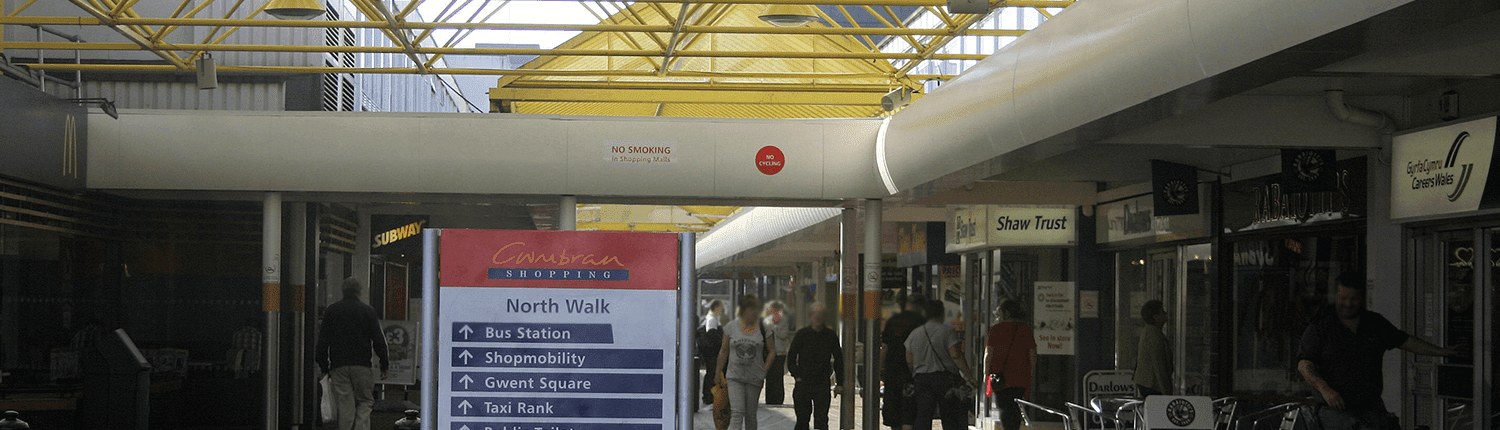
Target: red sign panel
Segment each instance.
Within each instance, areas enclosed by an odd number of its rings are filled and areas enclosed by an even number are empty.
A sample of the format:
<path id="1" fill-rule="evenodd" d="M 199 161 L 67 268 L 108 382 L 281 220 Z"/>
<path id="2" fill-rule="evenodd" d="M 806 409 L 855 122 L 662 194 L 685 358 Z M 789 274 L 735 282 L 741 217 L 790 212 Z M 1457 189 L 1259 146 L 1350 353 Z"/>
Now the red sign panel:
<path id="1" fill-rule="evenodd" d="M 679 248 L 676 234 L 619 232 L 523 231 L 444 229 L 441 234 L 440 253 L 440 285 L 446 287 L 509 287 L 673 290 L 677 288 L 679 253 L 662 251 Z"/>
<path id="2" fill-rule="evenodd" d="M 774 175 L 780 172 L 784 168 L 785 162 L 785 155 L 777 146 L 765 146 L 758 151 L 756 158 L 756 166 L 764 175 Z"/>

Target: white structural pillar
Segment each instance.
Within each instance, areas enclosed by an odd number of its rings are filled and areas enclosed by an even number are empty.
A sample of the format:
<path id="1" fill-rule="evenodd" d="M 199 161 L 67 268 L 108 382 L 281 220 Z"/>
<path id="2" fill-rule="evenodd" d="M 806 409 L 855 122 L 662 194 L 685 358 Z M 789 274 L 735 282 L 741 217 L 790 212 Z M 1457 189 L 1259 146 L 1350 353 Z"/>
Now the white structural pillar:
<path id="1" fill-rule="evenodd" d="M 865 369 L 861 383 L 863 389 L 863 428 L 867 430 L 878 430 L 879 396 L 877 386 L 879 342 L 878 336 L 880 307 L 879 297 L 882 277 L 881 266 L 882 201 L 877 199 L 868 199 L 863 202 L 865 207 L 864 222 L 864 247 L 862 316 L 861 321 L 864 328 L 862 361 Z"/>
<path id="2" fill-rule="evenodd" d="M 280 193 L 265 193 L 263 208 L 262 262 L 262 298 L 263 310 L 266 314 L 265 352 L 263 367 L 265 378 L 265 404 L 264 429 L 279 429 L 279 410 L 280 350 L 281 272 L 282 198 Z"/>
<path id="3" fill-rule="evenodd" d="M 573 231 L 577 229 L 577 201 L 576 196 L 570 195 L 563 195 L 560 200 L 558 221 L 559 223 L 559 230 L 566 231 Z"/>

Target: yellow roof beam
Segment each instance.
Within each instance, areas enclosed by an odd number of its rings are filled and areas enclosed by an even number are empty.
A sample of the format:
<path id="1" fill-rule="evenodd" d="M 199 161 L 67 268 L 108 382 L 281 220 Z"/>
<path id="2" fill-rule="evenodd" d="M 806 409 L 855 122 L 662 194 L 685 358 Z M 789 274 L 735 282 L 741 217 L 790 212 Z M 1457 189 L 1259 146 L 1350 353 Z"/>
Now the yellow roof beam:
<path id="1" fill-rule="evenodd" d="M 637 70 L 520 69 L 493 69 L 437 68 L 430 70 L 431 74 L 501 76 L 516 78 L 530 76 L 553 77 L 657 77 L 655 71 Z M 879 73 L 758 72 L 717 72 L 673 71 L 668 73 L 668 77 L 691 78 L 748 79 L 842 80 L 868 81 L 874 79 L 890 79 L 889 74 Z M 296 66 L 218 66 L 217 70 L 222 73 L 261 73 L 284 74 L 321 73 L 342 74 L 419 74 L 417 69 L 409 67 L 374 68 L 317 67 Z M 126 64 L 19 63 L 33 70 L 56 71 L 137 72 L 159 73 L 180 72 L 178 68 L 168 65 Z M 957 75 L 908 75 L 913 79 L 951 79 Z"/>
<path id="2" fill-rule="evenodd" d="M 952 30 L 945 28 L 888 28 L 807 26 L 800 27 L 719 26 L 703 25 L 684 25 L 682 33 L 793 35 L 918 36 L 938 36 L 952 34 Z M 375 29 L 390 28 L 387 22 L 357 21 L 315 21 L 255 19 L 171 18 L 117 18 L 110 21 L 123 25 L 150 25 L 184 27 L 260 27 L 283 28 L 366 28 Z M 501 30 L 666 33 L 673 31 L 674 27 L 669 25 L 593 24 L 546 24 L 459 22 L 398 22 L 400 27 L 411 30 L 451 29 L 458 30 Z M 106 22 L 94 17 L 32 17 L 9 16 L 0 18 L 0 25 L 65 25 L 106 26 Z M 974 29 L 966 34 L 993 36 L 1017 36 L 1025 34 L 1027 30 L 982 30 Z"/>
<path id="3" fill-rule="evenodd" d="M 544 89 L 497 88 L 489 90 L 491 100 L 568 102 L 654 103 L 791 105 L 866 106 L 878 106 L 884 93 L 830 92 L 807 91 L 799 92 L 737 91 L 601 89 Z"/>
<path id="4" fill-rule="evenodd" d="M 988 56 L 977 54 L 929 54 L 869 52 L 837 52 L 767 51 L 763 50 L 701 51 L 676 51 L 676 57 L 719 58 L 783 58 L 806 59 L 900 59 L 981 60 Z M 161 53 L 176 51 L 347 53 L 377 53 L 406 54 L 404 47 L 297 45 L 183 44 L 154 43 L 142 40 L 148 50 Z M 528 55 L 551 56 L 619 57 L 658 57 L 665 53 L 660 50 L 581 49 L 479 48 L 415 47 L 414 52 L 418 54 L 471 55 Z M 123 43 L 15 42 L 2 42 L 0 49 L 81 50 L 100 51 L 142 50 L 137 44 Z"/>

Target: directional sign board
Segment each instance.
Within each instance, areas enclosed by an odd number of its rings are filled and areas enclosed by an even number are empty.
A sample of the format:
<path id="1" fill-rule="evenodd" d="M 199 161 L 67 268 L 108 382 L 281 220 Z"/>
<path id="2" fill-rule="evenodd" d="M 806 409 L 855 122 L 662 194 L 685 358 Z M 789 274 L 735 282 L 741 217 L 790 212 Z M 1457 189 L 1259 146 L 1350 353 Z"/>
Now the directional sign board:
<path id="1" fill-rule="evenodd" d="M 679 236 L 671 234 L 592 232 L 462 230 L 442 230 L 440 246 L 440 283 L 437 430 L 671 430 L 676 420 Z"/>

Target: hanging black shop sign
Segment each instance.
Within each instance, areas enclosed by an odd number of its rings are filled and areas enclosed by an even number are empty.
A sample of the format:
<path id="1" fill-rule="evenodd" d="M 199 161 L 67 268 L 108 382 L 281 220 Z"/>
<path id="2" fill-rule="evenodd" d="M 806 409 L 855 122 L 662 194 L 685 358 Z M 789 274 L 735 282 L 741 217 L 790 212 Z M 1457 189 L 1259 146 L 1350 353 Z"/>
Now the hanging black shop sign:
<path id="1" fill-rule="evenodd" d="M 1186 215 L 1199 213 L 1199 203 L 1197 173 L 1197 167 L 1159 160 L 1151 160 L 1152 168 L 1153 202 L 1156 216 Z"/>
<path id="2" fill-rule="evenodd" d="M 1309 193 L 1338 191 L 1339 173 L 1335 165 L 1337 159 L 1335 150 L 1297 149 L 1281 149 L 1282 169 L 1281 182 L 1288 193 Z"/>

